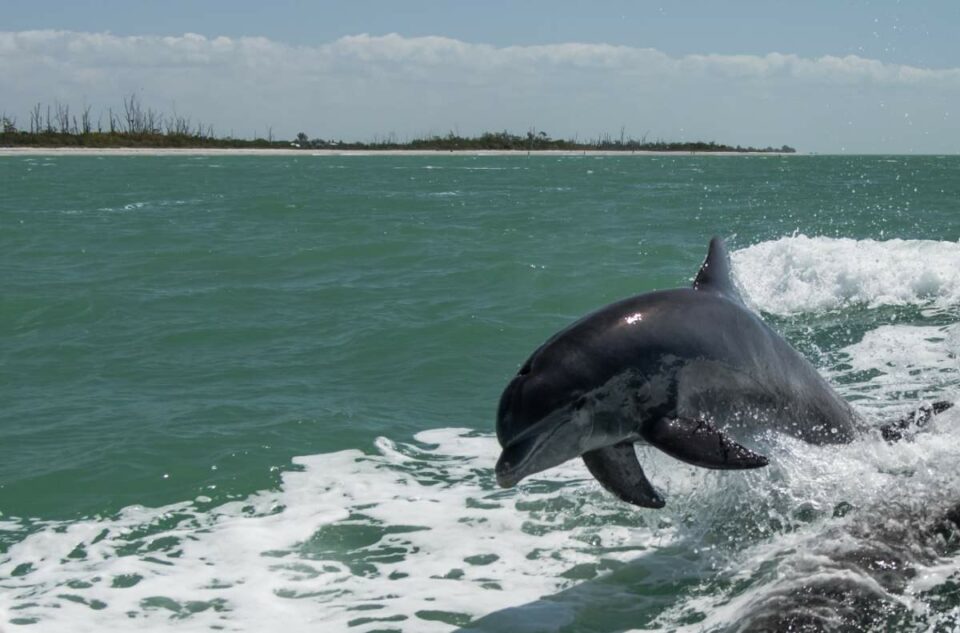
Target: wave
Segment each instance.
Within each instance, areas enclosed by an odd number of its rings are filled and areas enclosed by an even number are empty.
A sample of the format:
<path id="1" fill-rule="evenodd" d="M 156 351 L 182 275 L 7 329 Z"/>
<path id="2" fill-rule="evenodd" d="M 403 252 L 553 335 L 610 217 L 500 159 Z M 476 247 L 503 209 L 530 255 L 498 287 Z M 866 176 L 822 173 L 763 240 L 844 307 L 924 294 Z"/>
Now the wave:
<path id="1" fill-rule="evenodd" d="M 885 325 L 867 332 L 859 342 L 843 348 L 836 354 L 836 365 L 825 372 L 830 382 L 841 383 L 841 390 L 847 398 L 856 402 L 864 413 L 873 413 L 874 418 L 896 419 L 910 412 L 918 400 L 933 401 L 943 399 L 954 400 L 960 389 L 960 365 L 957 361 L 957 352 L 960 348 L 960 323 L 945 325 L 924 326 L 916 325 Z"/>
<path id="2" fill-rule="evenodd" d="M 3 530 L 32 532 L 0 557 L 0 614 L 11 623 L 35 623 L 31 630 L 69 630 L 77 622 L 95 623 L 97 630 L 128 630 L 132 619 L 144 625 L 163 625 L 173 619 L 198 630 L 217 626 L 250 631 L 274 630 L 281 621 L 286 630 L 357 630 L 398 626 L 416 631 L 445 631 L 484 613 L 533 600 L 597 571 L 594 544 L 601 543 L 613 558 L 624 559 L 646 549 L 653 532 L 597 491 L 583 468 L 571 463 L 551 473 L 551 478 L 515 492 L 496 489 L 491 469 L 498 449 L 495 438 L 461 429 L 442 429 L 418 434 L 414 443 L 399 444 L 379 437 L 372 455 L 353 450 L 294 459 L 301 471 L 285 473 L 280 491 L 265 491 L 240 501 L 210 508 L 205 498 L 157 509 L 130 507 L 114 517 L 35 525 L 8 519 Z M 594 517 L 588 524 L 574 525 L 579 514 Z"/>
<path id="3" fill-rule="evenodd" d="M 731 257 L 739 283 L 755 306 L 768 313 L 784 315 L 840 309 L 853 305 L 872 307 L 889 305 L 952 306 L 960 304 L 960 242 L 898 239 L 883 241 L 820 237 L 799 235 L 760 243 L 732 252 Z"/>
<path id="4" fill-rule="evenodd" d="M 720 472 L 689 467 L 651 449 L 638 449 L 646 472 L 668 500 L 661 511 L 637 510 L 605 494 L 577 460 L 552 469 L 509 491 L 496 488 L 492 469 L 499 451 L 494 435 L 453 427 L 421 432 L 408 442 L 379 437 L 366 451 L 352 450 L 295 458 L 280 487 L 218 505 L 205 497 L 160 508 L 129 507 L 115 515 L 72 521 L 46 521 L 0 516 L 0 598 L 0 623 L 29 624 L 32 631 L 158 629 L 260 631 L 465 631 L 649 630 L 694 631 L 829 630 L 902 628 L 952 631 L 960 622 L 960 530 L 960 470 L 960 406 L 936 417 L 926 430 L 892 445 L 869 433 L 851 445 L 816 447 L 787 437 L 771 441 L 772 465 L 756 471 Z M 952 243 L 909 241 L 871 242 L 797 236 L 742 249 L 732 254 L 739 278 L 750 298 L 768 313 L 787 314 L 838 309 L 848 305 L 955 305 L 960 246 Z M 895 419 L 924 399 L 955 399 L 960 387 L 960 325 L 925 320 L 876 326 L 830 355 L 827 377 L 873 421 Z M 882 286 L 867 277 L 871 265 L 891 280 Z M 922 293 L 925 274 L 939 280 Z"/>
<path id="5" fill-rule="evenodd" d="M 749 619 L 762 629 L 778 614 L 814 604 L 818 587 L 827 598 L 853 595 L 881 606 L 896 605 L 902 617 L 921 618 L 938 611 L 923 598 L 931 592 L 949 592 L 958 580 L 958 556 L 938 534 L 938 511 L 949 512 L 950 493 L 960 485 L 960 415 L 947 412 L 934 430 L 901 447 L 865 439 L 847 447 L 812 447 L 788 438 L 777 444 L 777 463 L 762 471 L 719 473 L 684 466 L 643 449 L 643 464 L 668 496 L 667 509 L 654 513 L 623 506 L 601 491 L 579 463 L 569 463 L 510 492 L 496 489 L 491 468 L 498 451 L 494 436 L 460 429 L 440 429 L 422 433 L 410 444 L 378 439 L 371 455 L 354 450 L 295 459 L 300 471 L 285 473 L 282 488 L 212 508 L 205 498 L 157 509 L 131 507 L 113 517 L 36 525 L 9 519 L 2 528 L 32 532 L 0 558 L 0 610 L 5 620 L 38 631 L 72 630 L 80 621 L 99 631 L 164 628 L 245 630 L 332 631 L 446 631 L 468 626 L 473 630 L 553 630 L 571 626 L 587 612 L 597 630 L 614 630 L 621 619 L 658 630 L 720 630 Z"/>

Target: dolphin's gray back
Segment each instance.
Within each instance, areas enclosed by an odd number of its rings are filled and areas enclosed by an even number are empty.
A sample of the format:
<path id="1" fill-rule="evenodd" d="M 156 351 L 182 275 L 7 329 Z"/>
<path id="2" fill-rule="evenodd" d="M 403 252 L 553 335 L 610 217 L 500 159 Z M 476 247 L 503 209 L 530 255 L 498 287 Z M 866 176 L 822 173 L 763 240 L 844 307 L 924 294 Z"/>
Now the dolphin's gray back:
<path id="1" fill-rule="evenodd" d="M 642 398 L 664 397 L 662 416 L 707 417 L 734 432 L 772 428 L 815 443 L 837 443 L 851 441 L 855 434 L 854 413 L 808 362 L 736 298 L 723 293 L 690 288 L 652 292 L 612 304 L 587 316 L 555 335 L 533 354 L 525 367 L 534 382 L 540 374 L 539 367 L 563 370 L 547 372 L 554 378 L 550 389 L 538 394 L 536 384 L 516 385 L 529 391 L 529 401 L 549 409 L 563 405 L 550 397 L 584 395 L 595 385 L 614 383 L 646 391 Z M 650 393 L 651 380 L 670 393 Z M 564 376 L 569 384 L 557 386 L 556 376 Z M 617 378 L 629 374 L 631 381 Z"/>

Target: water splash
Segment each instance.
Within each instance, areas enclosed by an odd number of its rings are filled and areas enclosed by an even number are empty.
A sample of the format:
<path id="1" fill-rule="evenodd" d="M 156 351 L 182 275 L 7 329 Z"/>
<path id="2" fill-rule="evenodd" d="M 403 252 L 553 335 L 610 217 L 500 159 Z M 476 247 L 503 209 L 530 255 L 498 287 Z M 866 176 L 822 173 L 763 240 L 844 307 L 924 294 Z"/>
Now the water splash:
<path id="1" fill-rule="evenodd" d="M 960 303 L 960 243 L 925 240 L 896 240 L 883 241 L 799 236 L 760 243 L 734 252 L 731 256 L 738 279 L 755 305 L 765 312 L 783 315 L 841 309 L 853 305 L 879 306 L 886 305 L 924 305 L 955 306 Z"/>

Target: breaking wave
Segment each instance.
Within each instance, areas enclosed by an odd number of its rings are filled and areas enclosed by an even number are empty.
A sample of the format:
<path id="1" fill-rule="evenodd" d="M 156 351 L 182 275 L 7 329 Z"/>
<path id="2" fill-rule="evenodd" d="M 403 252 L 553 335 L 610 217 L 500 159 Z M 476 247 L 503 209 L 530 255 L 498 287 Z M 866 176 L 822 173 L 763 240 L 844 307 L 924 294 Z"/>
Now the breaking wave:
<path id="1" fill-rule="evenodd" d="M 883 241 L 804 236 L 800 235 L 761 243 L 733 252 L 731 256 L 740 284 L 758 308 L 769 313 L 783 315 L 841 309 L 853 305 L 872 307 L 909 304 L 947 306 L 960 304 L 960 243 L 925 240 L 893 240 Z"/>

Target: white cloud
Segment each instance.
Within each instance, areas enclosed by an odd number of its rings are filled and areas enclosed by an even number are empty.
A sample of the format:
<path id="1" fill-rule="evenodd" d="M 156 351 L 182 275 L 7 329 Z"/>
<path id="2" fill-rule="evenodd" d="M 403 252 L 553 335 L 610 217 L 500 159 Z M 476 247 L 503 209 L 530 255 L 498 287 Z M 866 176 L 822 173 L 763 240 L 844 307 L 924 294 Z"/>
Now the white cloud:
<path id="1" fill-rule="evenodd" d="M 272 126 L 276 135 L 291 136 L 301 130 L 318 137 L 368 138 L 393 131 L 400 137 L 457 129 L 466 133 L 507 128 L 522 132 L 532 125 L 558 136 L 593 136 L 602 131 L 617 132 L 622 124 L 632 134 L 673 139 L 706 139 L 745 144 L 788 144 L 819 151 L 960 151 L 960 134 L 949 123 L 950 104 L 960 98 L 960 69 L 931 69 L 889 64 L 856 56 L 804 58 L 788 54 L 670 56 L 653 49 L 581 43 L 499 47 L 467 43 L 448 38 L 356 35 L 315 46 L 292 46 L 262 38 L 209 38 L 194 34 L 164 37 L 45 31 L 0 33 L 0 111 L 16 114 L 23 125 L 31 104 L 42 101 L 118 108 L 124 95 L 137 91 L 146 104 L 168 112 L 174 109 L 215 125 L 218 132 L 247 136 Z"/>

